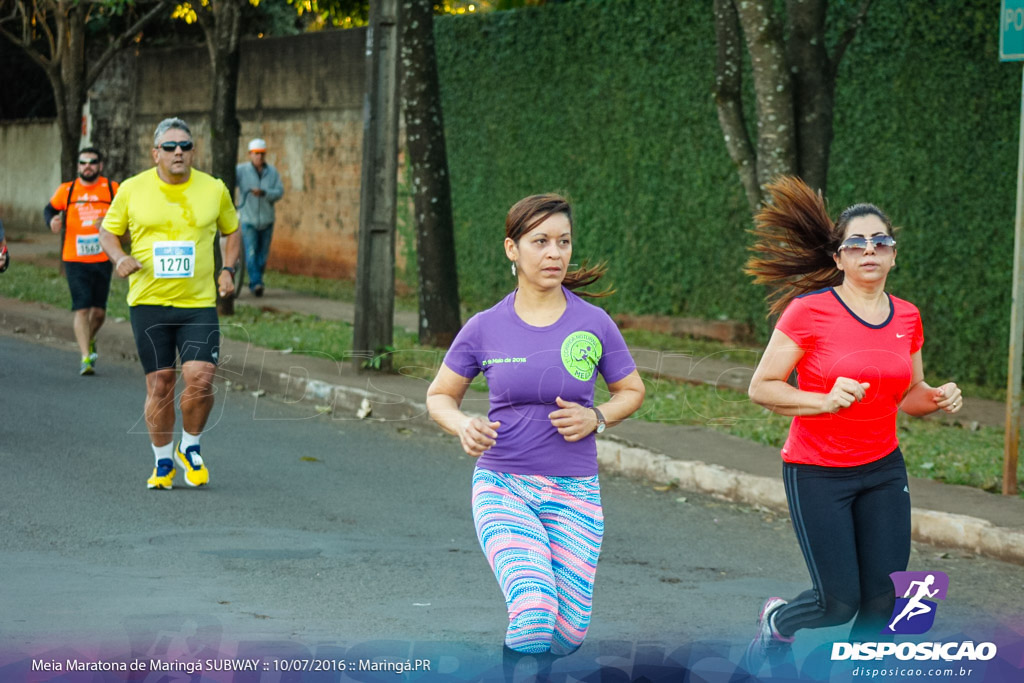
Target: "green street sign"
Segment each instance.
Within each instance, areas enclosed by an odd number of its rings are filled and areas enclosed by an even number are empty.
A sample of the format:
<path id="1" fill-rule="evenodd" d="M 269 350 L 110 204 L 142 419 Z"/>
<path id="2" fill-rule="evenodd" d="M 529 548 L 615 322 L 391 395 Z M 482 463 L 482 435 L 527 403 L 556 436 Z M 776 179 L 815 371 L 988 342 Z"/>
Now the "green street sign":
<path id="1" fill-rule="evenodd" d="M 1002 0 L 1000 15 L 1000 61 L 1024 61 L 1024 0 Z"/>

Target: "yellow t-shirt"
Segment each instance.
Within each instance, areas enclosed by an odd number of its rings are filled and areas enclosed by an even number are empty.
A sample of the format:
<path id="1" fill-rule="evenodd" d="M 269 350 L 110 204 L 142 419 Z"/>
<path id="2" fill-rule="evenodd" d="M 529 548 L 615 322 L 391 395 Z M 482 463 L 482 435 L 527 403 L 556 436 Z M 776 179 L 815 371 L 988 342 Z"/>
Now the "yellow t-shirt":
<path id="1" fill-rule="evenodd" d="M 143 267 L 129 277 L 128 305 L 159 305 L 187 308 L 213 307 L 216 303 L 214 249 L 219 247 L 216 233 L 229 234 L 238 229 L 238 217 L 230 194 L 223 182 L 205 173 L 192 169 L 188 182 L 176 185 L 163 182 L 154 168 L 128 179 L 122 184 L 103 222 L 102 228 L 118 236 L 130 230 L 132 241 L 131 253 Z"/>

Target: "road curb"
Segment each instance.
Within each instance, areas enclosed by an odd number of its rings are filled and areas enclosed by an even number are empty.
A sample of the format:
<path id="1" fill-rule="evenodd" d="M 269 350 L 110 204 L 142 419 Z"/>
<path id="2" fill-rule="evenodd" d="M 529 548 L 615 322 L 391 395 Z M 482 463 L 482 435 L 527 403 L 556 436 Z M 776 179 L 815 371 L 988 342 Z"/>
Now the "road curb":
<path id="1" fill-rule="evenodd" d="M 598 439 L 598 460 L 602 468 L 628 476 L 677 485 L 680 489 L 709 495 L 730 501 L 768 509 L 788 515 L 788 506 L 783 483 L 777 478 L 755 475 L 706 462 L 680 460 L 633 445 L 620 442 L 611 437 Z M 917 541 L 958 549 L 1019 564 L 1024 564 L 1024 533 L 996 526 L 987 520 L 969 516 L 912 507 L 912 538 Z"/>
<path id="2" fill-rule="evenodd" d="M 425 402 L 410 396 L 408 378 L 359 374 L 350 363 L 315 356 L 291 355 L 224 338 L 218 376 L 237 387 L 282 396 L 286 402 L 305 402 L 339 420 L 369 417 L 379 421 L 428 420 Z M 598 463 L 604 471 L 639 479 L 678 485 L 679 489 L 788 514 L 784 488 L 780 478 L 757 475 L 703 461 L 678 459 L 611 436 L 598 438 Z M 995 525 L 986 519 L 916 507 L 912 511 L 912 537 L 918 541 L 956 549 L 1024 565 L 1024 533 Z M 38 337 L 48 337 L 74 342 L 69 312 L 38 304 L 7 300 L 0 317 L 4 329 Z M 131 358 L 137 356 L 129 323 L 113 321 L 104 328 L 103 351 Z M 347 384 L 322 378 L 344 378 Z M 421 396 L 425 397 L 427 383 L 423 383 Z"/>

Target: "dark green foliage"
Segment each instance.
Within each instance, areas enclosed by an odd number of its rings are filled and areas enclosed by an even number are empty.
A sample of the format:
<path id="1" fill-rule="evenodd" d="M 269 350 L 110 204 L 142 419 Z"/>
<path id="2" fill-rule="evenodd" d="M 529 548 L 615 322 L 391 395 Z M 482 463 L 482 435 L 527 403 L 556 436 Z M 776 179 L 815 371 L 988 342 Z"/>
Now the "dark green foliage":
<path id="1" fill-rule="evenodd" d="M 451 133 L 450 154 L 458 235 L 462 297 L 476 307 L 492 302 L 513 284 L 501 246 L 505 212 L 517 199 L 534 192 L 563 191 L 573 200 L 577 228 L 574 261 L 608 259 L 617 295 L 606 302 L 611 310 L 750 319 L 760 315 L 758 296 L 739 274 L 745 255 L 742 249 L 721 249 L 721 244 L 740 245 L 744 239 L 746 212 L 742 192 L 723 146 L 710 93 L 714 48 L 710 15 L 702 3 L 594 2 L 438 21 L 438 41 L 446 122 Z"/>
<path id="2" fill-rule="evenodd" d="M 1022 66 L 998 63 L 998 3 L 916 0 L 908 3 L 886 1 L 873 8 L 868 27 L 852 47 L 841 70 L 830 183 L 833 207 L 867 199 L 885 208 L 900 227 L 898 266 L 891 279 L 891 291 L 919 305 L 927 335 L 924 353 L 928 374 L 993 386 L 1005 385 L 1013 261 L 1014 213 Z"/>
<path id="3" fill-rule="evenodd" d="M 740 183 L 725 150 L 712 96 L 715 43 L 710 1 L 592 0 L 583 2 L 474 16 L 438 18 L 436 32 L 453 189 L 462 298 L 474 310 L 490 305 L 514 285 L 501 247 L 505 211 L 518 199 L 533 192 L 562 191 L 572 199 L 576 213 L 575 260 L 609 260 L 609 280 L 619 293 L 599 303 L 610 310 L 730 319 L 753 323 L 763 336 L 769 331 L 761 292 L 743 273 L 750 218 Z M 925 359 L 929 378 L 953 378 L 995 386 L 1005 383 L 1022 66 L 998 63 L 998 4 L 981 0 L 878 0 L 840 67 L 830 183 L 831 214 L 856 201 L 872 201 L 885 209 L 902 230 L 890 291 L 920 306 L 926 332 Z"/>

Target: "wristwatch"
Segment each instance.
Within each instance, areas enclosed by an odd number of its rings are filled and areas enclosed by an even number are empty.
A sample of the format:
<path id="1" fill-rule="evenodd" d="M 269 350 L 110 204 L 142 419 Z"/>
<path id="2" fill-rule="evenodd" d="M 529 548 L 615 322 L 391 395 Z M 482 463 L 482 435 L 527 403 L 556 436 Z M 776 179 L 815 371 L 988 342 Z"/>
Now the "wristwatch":
<path id="1" fill-rule="evenodd" d="M 224 266 L 220 269 L 223 271 L 228 271 L 233 276 L 235 275 L 236 271 L 237 270 L 233 267 L 228 266 Z"/>
<path id="2" fill-rule="evenodd" d="M 595 433 L 600 434 L 604 432 L 607 426 L 605 419 L 603 415 L 596 407 L 592 407 L 597 419 L 597 425 Z"/>

